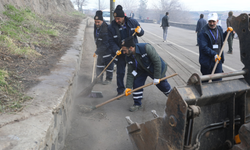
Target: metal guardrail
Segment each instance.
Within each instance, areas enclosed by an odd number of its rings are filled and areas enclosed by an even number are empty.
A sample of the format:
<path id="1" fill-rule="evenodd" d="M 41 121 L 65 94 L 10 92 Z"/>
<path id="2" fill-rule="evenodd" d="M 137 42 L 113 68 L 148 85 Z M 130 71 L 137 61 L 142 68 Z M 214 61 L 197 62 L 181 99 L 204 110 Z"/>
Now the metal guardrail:
<path id="1" fill-rule="evenodd" d="M 195 31 L 196 29 L 196 24 L 187 24 L 175 22 L 169 22 L 170 26 L 172 26 L 186 29 L 193 30 Z"/>

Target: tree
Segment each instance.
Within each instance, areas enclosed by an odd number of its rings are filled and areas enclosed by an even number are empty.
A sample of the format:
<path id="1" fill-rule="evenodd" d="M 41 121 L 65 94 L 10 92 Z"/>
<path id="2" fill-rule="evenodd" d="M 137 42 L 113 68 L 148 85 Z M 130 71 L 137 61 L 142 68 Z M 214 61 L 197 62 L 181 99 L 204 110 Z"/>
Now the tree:
<path id="1" fill-rule="evenodd" d="M 138 5 L 137 1 L 133 0 L 123 0 L 123 1 L 122 5 L 124 10 L 126 10 L 127 13 L 131 13 L 129 12 L 134 11 L 137 9 Z"/>
<path id="2" fill-rule="evenodd" d="M 73 4 L 75 4 L 77 6 L 78 10 L 78 11 L 82 11 L 83 9 L 83 5 L 84 7 L 87 3 L 87 0 L 72 0 Z"/>
<path id="3" fill-rule="evenodd" d="M 183 22 L 188 23 L 189 20 L 190 22 L 190 18 L 187 12 L 184 8 L 179 1 L 180 0 L 156 0 L 156 3 L 154 5 L 155 10 L 158 11 L 159 15 L 159 18 L 157 19 L 161 19 L 160 16 L 162 17 L 167 12 L 169 12 L 170 20 L 170 21 Z"/>
<path id="4" fill-rule="evenodd" d="M 137 13 L 139 17 L 139 19 L 141 19 L 142 20 L 143 18 L 144 20 L 147 14 L 147 0 L 140 0 L 139 7 Z"/>
<path id="5" fill-rule="evenodd" d="M 182 8 L 180 2 L 179 4 L 179 0 L 157 0 L 157 1 L 154 6 L 154 7 L 162 13 L 169 12 L 177 10 L 181 10 Z"/>
<path id="6" fill-rule="evenodd" d="M 98 10 L 100 5 L 100 11 L 101 10 L 108 9 L 109 7 L 109 0 L 107 4 L 107 0 L 99 0 L 95 2 L 95 5 L 96 3 Z M 99 3 L 100 1 L 100 4 Z"/>

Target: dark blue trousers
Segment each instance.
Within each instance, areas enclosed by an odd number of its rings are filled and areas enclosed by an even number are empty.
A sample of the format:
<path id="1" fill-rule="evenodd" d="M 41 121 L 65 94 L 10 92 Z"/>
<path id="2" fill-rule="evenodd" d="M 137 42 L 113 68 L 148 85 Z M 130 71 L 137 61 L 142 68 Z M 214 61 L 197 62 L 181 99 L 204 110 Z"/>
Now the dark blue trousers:
<path id="1" fill-rule="evenodd" d="M 103 70 L 109 63 L 112 59 L 111 54 L 107 55 L 98 55 L 97 61 L 96 76 L 99 76 L 100 74 Z M 108 67 L 106 70 L 106 80 L 110 80 L 110 82 L 113 78 L 113 73 L 114 63 L 112 62 Z M 103 80 L 103 76 L 104 72 L 100 77 L 101 80 Z"/>
<path id="2" fill-rule="evenodd" d="M 117 66 L 116 75 L 117 73 L 117 87 L 118 85 L 117 90 L 118 94 L 119 94 L 123 93 L 125 89 L 124 82 L 125 71 L 126 63 L 125 56 L 126 55 L 122 54 L 117 57 L 118 61 L 116 62 Z"/>
<path id="3" fill-rule="evenodd" d="M 215 64 L 214 62 L 212 65 L 212 68 L 206 68 L 202 66 L 201 65 L 201 70 L 200 68 L 202 75 L 208 75 L 212 73 L 213 68 Z M 223 73 L 222 64 L 221 60 L 217 66 L 216 71 L 215 69 L 215 73 Z M 219 79 L 215 79 L 211 81 L 220 81 L 223 79 L 221 78 Z M 204 84 L 204 82 L 208 82 L 208 80 L 206 81 L 202 81 Z"/>
<path id="4" fill-rule="evenodd" d="M 139 87 L 144 85 L 146 80 L 148 76 L 152 78 L 153 80 L 153 76 L 152 76 L 147 72 L 142 72 L 144 73 L 138 72 L 139 76 L 134 79 L 133 89 L 135 89 Z M 156 85 L 159 90 L 163 92 L 166 96 L 170 93 L 171 89 L 171 87 L 167 80 L 167 79 L 160 82 L 160 83 Z M 141 105 L 141 101 L 143 97 L 143 89 L 141 89 L 135 92 L 133 92 L 134 105 Z"/>

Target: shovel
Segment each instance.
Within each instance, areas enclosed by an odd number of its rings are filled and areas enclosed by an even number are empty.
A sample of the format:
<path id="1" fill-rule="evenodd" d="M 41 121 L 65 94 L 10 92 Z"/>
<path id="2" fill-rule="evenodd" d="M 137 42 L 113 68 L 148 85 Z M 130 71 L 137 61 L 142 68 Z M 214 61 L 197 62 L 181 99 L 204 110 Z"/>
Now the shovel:
<path id="1" fill-rule="evenodd" d="M 88 97 L 93 98 L 102 98 L 103 96 L 101 91 L 91 91 L 91 92 Z M 92 74 L 92 78 L 91 82 L 95 81 L 94 80 L 94 77 L 96 68 L 97 56 L 95 56 L 94 59 L 93 70 Z"/>
<path id="2" fill-rule="evenodd" d="M 125 97 L 125 93 L 123 94 L 122 94 L 116 97 L 102 103 L 95 106 L 90 107 L 86 107 L 84 108 L 84 112 L 89 112 L 100 107 L 113 101 L 118 99 L 119 98 L 123 97 L 124 95 Z M 137 88 L 130 91 L 129 93 L 132 93 L 143 88 L 147 87 L 154 84 L 153 83 L 152 81 L 151 83 L 149 83 L 140 87 Z M 165 77 L 159 80 L 162 81 L 164 80 L 172 77 L 178 75 L 177 73 L 171 75 L 166 77 Z"/>
<path id="3" fill-rule="evenodd" d="M 88 96 L 91 92 L 94 86 L 97 82 L 100 77 L 105 71 L 108 67 L 114 60 L 118 55 L 116 54 L 113 58 L 109 63 L 103 70 L 100 74 L 100 75 L 96 77 L 98 78 L 95 78 L 91 84 L 86 88 L 82 91 L 80 93 L 78 96 L 78 97 L 83 96 Z M 135 31 L 132 36 L 133 36 L 137 33 Z M 123 49 L 121 48 L 119 51 L 120 51 Z"/>
<path id="4" fill-rule="evenodd" d="M 224 47 L 229 36 L 231 32 L 232 31 L 228 31 L 225 39 L 222 47 L 219 54 L 219 57 L 221 57 Z M 217 60 L 212 71 L 211 75 L 213 75 L 216 69 L 219 62 L 219 60 Z M 211 78 L 209 81 L 210 82 L 212 82 Z"/>

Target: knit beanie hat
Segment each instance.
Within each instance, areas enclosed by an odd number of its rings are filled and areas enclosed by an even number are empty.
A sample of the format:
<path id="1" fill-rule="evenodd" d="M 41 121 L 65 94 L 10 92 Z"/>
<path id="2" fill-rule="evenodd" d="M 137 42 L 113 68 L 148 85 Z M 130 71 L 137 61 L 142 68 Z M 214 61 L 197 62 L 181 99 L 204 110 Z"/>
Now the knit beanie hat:
<path id="1" fill-rule="evenodd" d="M 98 10 L 97 12 L 96 10 L 96 14 L 94 18 L 96 20 L 102 20 L 103 22 L 103 15 L 102 17 L 103 12 L 100 10 Z"/>
<path id="2" fill-rule="evenodd" d="M 122 9 L 123 9 L 121 5 L 117 5 L 116 9 L 114 11 L 114 17 L 125 17 L 124 12 Z"/>
<path id="3" fill-rule="evenodd" d="M 131 47 L 129 46 L 135 47 L 134 37 L 133 36 L 129 36 L 131 37 L 126 38 L 122 44 L 122 46 Z"/>

